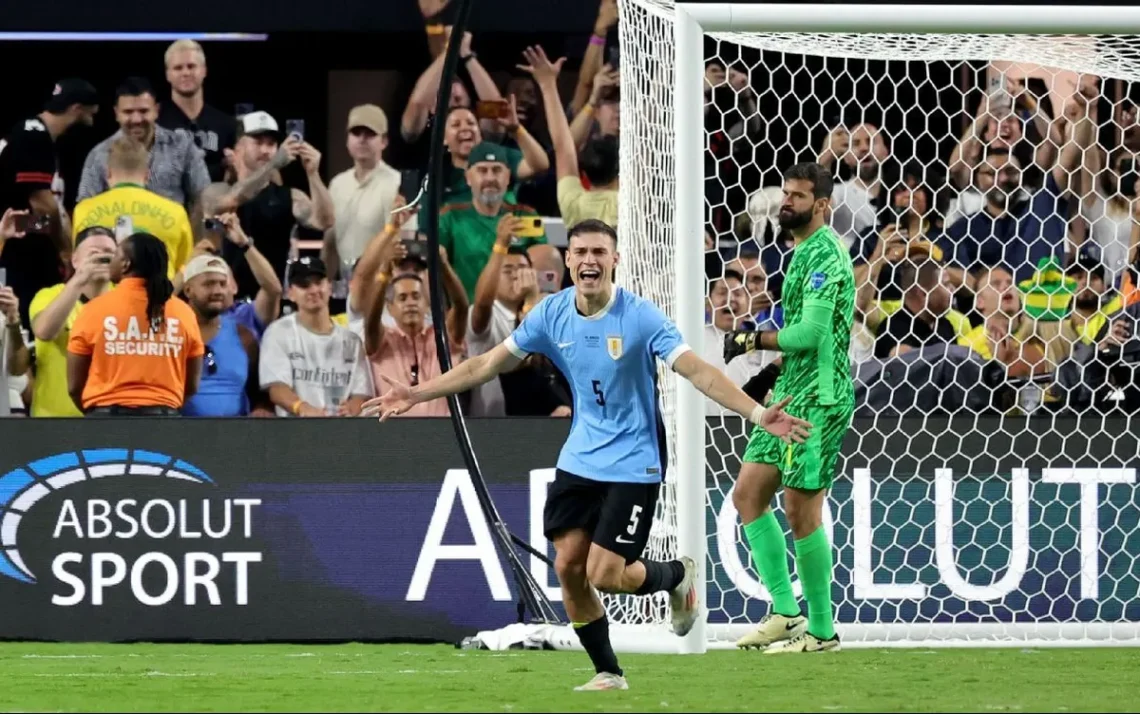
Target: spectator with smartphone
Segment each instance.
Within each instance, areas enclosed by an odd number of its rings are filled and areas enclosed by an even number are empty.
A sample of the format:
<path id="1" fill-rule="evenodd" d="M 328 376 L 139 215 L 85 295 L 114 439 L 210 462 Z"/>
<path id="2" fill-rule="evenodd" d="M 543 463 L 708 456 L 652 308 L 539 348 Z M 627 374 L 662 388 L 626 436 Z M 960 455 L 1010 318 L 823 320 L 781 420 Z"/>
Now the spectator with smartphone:
<path id="1" fill-rule="evenodd" d="M 446 53 L 440 53 L 417 80 L 401 118 L 401 136 L 409 144 L 415 144 L 424 133 L 436 104 Z M 479 99 L 499 101 L 502 97 L 494 81 L 480 63 L 475 52 L 471 48 L 472 34 L 466 31 L 462 37 L 459 53 L 459 74 L 453 82 L 449 98 L 449 109 L 457 107 L 472 107 L 473 103 L 467 86 L 461 77 L 464 73 L 469 77 Z M 451 29 L 447 28 L 445 34 L 449 43 Z"/>
<path id="2" fill-rule="evenodd" d="M 111 290 L 110 266 L 117 244 L 112 231 L 99 225 L 81 231 L 78 235 L 71 260 L 74 271 L 69 281 L 40 290 L 32 301 L 30 312 L 36 359 L 36 376 L 33 392 L 31 415 L 35 417 L 78 417 L 83 415 L 69 395 L 67 377 L 67 351 L 71 331 L 82 309 L 93 299 Z"/>
<path id="3" fill-rule="evenodd" d="M 541 144 L 520 125 L 513 97 L 511 101 L 501 100 L 486 100 L 476 107 L 476 111 L 463 107 L 451 108 L 446 118 L 444 142 L 450 154 L 451 164 L 444 188 L 444 203 L 460 203 L 472 200 L 472 191 L 465 175 L 471 164 L 470 156 L 473 149 L 482 143 L 499 147 L 501 158 L 509 170 L 509 180 L 505 188 L 507 200 L 515 202 L 519 183 L 549 169 L 549 158 Z M 505 133 L 516 141 L 518 149 L 506 147 L 484 139 L 479 122 L 483 117 L 503 124 Z"/>
<path id="4" fill-rule="evenodd" d="M 445 204 L 439 219 L 439 244 L 444 248 L 464 287 L 469 301 L 473 299 L 478 278 L 489 260 L 501 217 L 509 213 L 520 219 L 515 225 L 515 243 L 526 250 L 534 266 L 540 270 L 560 269 L 562 265 L 560 253 L 548 243 L 538 215 L 532 208 L 507 202 L 505 197 L 510 178 L 510 171 L 503 147 L 484 141 L 471 150 L 466 176 L 473 198 L 472 203 Z"/>
<path id="5" fill-rule="evenodd" d="M 334 176 L 328 187 L 335 215 L 335 224 L 326 231 L 322 259 L 326 265 L 342 272 L 343 266 L 356 264 L 371 238 L 381 231 L 390 220 L 394 202 L 401 186 L 401 173 L 384 162 L 383 153 L 388 143 L 388 121 L 383 109 L 371 103 L 354 107 L 348 114 L 346 146 L 354 166 Z M 346 280 L 351 276 L 341 275 Z"/>
<path id="6" fill-rule="evenodd" d="M 257 377 L 259 361 L 257 335 L 226 311 L 226 293 L 232 276 L 227 263 L 219 256 L 203 254 L 190 261 L 183 272 L 187 301 L 195 313 L 205 346 L 202 375 L 198 391 L 184 403 L 183 414 L 189 416 L 236 417 L 250 415 L 252 404 L 259 403 L 261 394 Z"/>
<path id="7" fill-rule="evenodd" d="M 185 400 L 195 394 L 200 380 L 204 347 L 195 315 L 187 304 L 175 296 L 167 274 L 166 248 L 159 239 L 144 233 L 136 233 L 120 243 L 110 265 L 110 277 L 118 287 L 91 300 L 77 318 L 69 338 L 67 368 L 69 394 L 86 415 L 143 417 L 179 415 Z"/>
<path id="8" fill-rule="evenodd" d="M 20 300 L 22 321 L 28 325 L 27 307 L 38 290 L 61 281 L 71 253 L 70 226 L 63 208 L 64 186 L 59 176 L 56 142 L 75 125 L 91 126 L 98 109 L 97 91 L 91 84 L 81 79 L 64 79 L 57 83 L 42 112 L 19 122 L 4 136 L 0 153 L 0 210 L 13 209 L 24 211 L 19 235 L 0 236 L 0 266 L 8 271 L 8 283 Z"/>
<path id="9" fill-rule="evenodd" d="M 238 137 L 233 153 L 237 181 L 223 199 L 208 206 L 218 213 L 235 211 L 246 234 L 256 239 L 259 251 L 268 260 L 276 275 L 283 275 L 290 254 L 291 238 L 296 227 L 303 226 L 322 232 L 333 225 L 335 212 L 332 200 L 319 172 L 322 154 L 309 144 L 293 136 L 283 137 L 276 119 L 265 111 L 257 111 L 244 115 L 240 120 Z M 260 288 L 257 279 L 234 245 L 225 242 L 221 252 L 230 265 L 239 289 L 238 298 L 255 296 Z M 270 181 L 274 171 L 297 158 L 301 160 L 308 181 L 310 194 Z"/>
<path id="10" fill-rule="evenodd" d="M 297 307 L 297 311 L 274 322 L 266 331 L 262 340 L 259 361 L 260 388 L 267 391 L 279 417 L 359 416 L 363 402 L 374 394 L 371 373 L 361 339 L 351 331 L 335 323 L 329 312 L 330 285 L 326 267 L 318 258 L 304 257 L 292 265 L 289 283 L 289 298 Z"/>
<path id="11" fill-rule="evenodd" d="M 466 337 L 467 357 L 473 358 L 489 351 L 509 336 L 523 319 L 543 298 L 538 285 L 537 276 L 524 249 L 509 247 L 518 219 L 506 214 L 500 220 L 492 253 L 478 280 L 475 299 L 471 306 Z M 555 389 L 550 379 L 553 367 L 547 362 L 531 359 L 518 370 L 500 375 L 473 390 L 469 411 L 471 416 L 512 416 L 533 414 L 559 416 L 570 416 L 570 401 L 565 393 Z"/>
<path id="12" fill-rule="evenodd" d="M 557 80 L 564 58 L 551 63 L 541 47 L 529 47 L 524 52 L 526 63 L 521 68 L 531 73 L 542 92 L 555 152 L 558 204 L 564 222 L 567 228 L 587 219 L 596 219 L 616 227 L 618 218 L 619 159 L 617 138 L 613 136 L 603 137 L 591 141 L 582 153 L 581 164 L 590 185 L 589 190 L 583 186 L 579 173 L 579 156 L 566 117 L 562 112 Z"/>
<path id="13" fill-rule="evenodd" d="M 31 364 L 31 357 L 25 341 L 20 318 L 19 300 L 12 289 L 5 284 L 6 278 L 0 268 L 0 314 L 4 327 L 0 335 L 0 417 L 10 416 L 14 409 L 21 413 L 25 412 L 22 396 Z"/>
<path id="14" fill-rule="evenodd" d="M 382 264 L 388 267 L 375 275 L 376 287 L 364 324 L 365 346 L 372 368 L 377 394 L 382 395 L 387 392 L 392 381 L 413 386 L 438 377 L 441 373 L 433 327 L 424 320 L 429 307 L 424 280 L 414 273 L 394 273 L 402 261 L 404 250 L 402 243 L 389 241 Z M 469 305 L 464 288 L 441 246 L 440 265 L 444 291 L 450 303 L 445 319 L 453 367 L 462 361 Z M 450 412 L 445 397 L 415 405 L 405 416 L 448 416 Z M 391 312 L 396 324 L 387 326 L 382 318 L 386 310 Z"/>
<path id="15" fill-rule="evenodd" d="M 130 138 L 142 144 L 150 153 L 145 188 L 182 206 L 188 215 L 196 215 L 199 195 L 211 183 L 203 152 L 188 133 L 169 129 L 157 124 L 158 110 L 156 95 L 149 82 L 142 77 L 129 77 L 116 90 L 115 114 L 120 127 L 119 131 L 98 144 L 90 151 L 84 164 L 77 199 L 81 201 L 110 189 L 107 164 L 112 144 L 122 137 Z"/>
<path id="16" fill-rule="evenodd" d="M 188 132 L 204 155 L 207 170 L 212 181 L 223 181 L 226 170 L 225 150 L 233 147 L 236 136 L 234 117 L 205 102 L 203 84 L 207 74 L 206 58 L 201 45 L 193 39 L 180 39 L 171 44 L 166 50 L 164 58 L 166 78 L 171 87 L 170 101 L 162 103 L 157 121 L 160 126 L 173 130 L 182 129 Z"/>
<path id="17" fill-rule="evenodd" d="M 73 225 L 76 234 L 94 226 L 101 226 L 112 230 L 125 223 L 128 236 L 137 231 L 156 236 L 166 247 L 168 259 L 168 278 L 173 278 L 189 260 L 195 238 L 184 206 L 146 188 L 149 175 L 149 153 L 143 144 L 128 136 L 120 136 L 112 141 L 108 149 L 106 161 L 108 190 L 80 201 L 74 211 Z"/>

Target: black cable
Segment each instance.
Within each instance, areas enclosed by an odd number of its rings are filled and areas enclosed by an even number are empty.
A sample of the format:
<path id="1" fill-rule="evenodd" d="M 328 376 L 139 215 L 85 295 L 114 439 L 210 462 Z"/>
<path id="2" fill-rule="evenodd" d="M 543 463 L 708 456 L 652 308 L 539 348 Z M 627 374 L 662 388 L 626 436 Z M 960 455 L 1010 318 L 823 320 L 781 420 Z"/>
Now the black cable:
<path id="1" fill-rule="evenodd" d="M 438 223 L 444 183 L 444 131 L 451 86 L 457 70 L 459 49 L 470 15 L 472 0 L 457 0 L 451 34 L 446 50 L 430 137 L 430 154 L 427 186 L 420 215 L 426 219 L 422 225 L 428 244 L 428 265 L 434 333 L 441 372 L 445 373 L 451 370 L 450 351 L 445 327 L 446 319 L 443 310 L 445 296 L 440 276 Z M 534 618 L 545 623 L 560 623 L 561 619 L 542 588 L 523 564 L 511 542 L 518 543 L 550 565 L 550 560 L 511 533 L 495 507 L 473 449 L 457 395 L 448 396 L 451 422 L 481 507 L 497 538 L 499 547 L 511 567 L 519 592 L 519 621 L 523 620 L 525 609 L 529 608 Z"/>

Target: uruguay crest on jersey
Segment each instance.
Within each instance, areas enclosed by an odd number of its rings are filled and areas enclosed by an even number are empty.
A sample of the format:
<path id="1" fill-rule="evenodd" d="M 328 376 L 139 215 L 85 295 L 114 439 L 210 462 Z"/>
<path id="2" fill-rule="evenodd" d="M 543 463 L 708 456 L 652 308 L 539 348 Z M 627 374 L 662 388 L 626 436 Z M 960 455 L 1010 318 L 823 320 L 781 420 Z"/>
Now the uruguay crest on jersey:
<path id="1" fill-rule="evenodd" d="M 623 353 L 623 340 L 621 336 L 607 336 L 607 347 L 610 357 L 614 360 L 619 359 Z"/>

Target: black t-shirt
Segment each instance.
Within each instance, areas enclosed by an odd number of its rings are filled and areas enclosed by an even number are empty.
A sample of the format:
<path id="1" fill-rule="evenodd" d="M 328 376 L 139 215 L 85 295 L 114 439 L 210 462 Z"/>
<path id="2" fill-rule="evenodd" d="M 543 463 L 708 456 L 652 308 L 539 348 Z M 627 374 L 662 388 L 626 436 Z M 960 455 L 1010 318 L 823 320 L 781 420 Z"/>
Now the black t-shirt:
<path id="1" fill-rule="evenodd" d="M 903 306 L 886 320 L 880 327 L 875 344 L 874 355 L 876 359 L 886 359 L 898 344 L 918 349 L 931 344 L 948 344 L 956 341 L 957 335 L 953 326 L 945 317 L 937 317 L 932 325 Z"/>
<path id="2" fill-rule="evenodd" d="M 158 125 L 171 130 L 182 129 L 187 131 L 194 137 L 195 143 L 205 154 L 205 160 L 211 180 L 215 182 L 223 181 L 225 172 L 224 159 L 224 149 L 233 147 L 236 141 L 237 119 L 208 104 L 204 105 L 197 119 L 191 120 L 174 101 L 163 102 L 158 119 Z"/>
<path id="3" fill-rule="evenodd" d="M 16 124 L 0 143 L 0 216 L 8 208 L 23 210 L 29 208 L 29 199 L 35 192 L 56 190 L 62 195 L 62 182 L 59 178 L 55 145 L 46 127 L 38 117 L 31 117 Z M 6 269 L 6 284 L 12 288 L 19 299 L 22 320 L 28 325 L 28 308 L 32 299 L 40 289 L 59 283 L 63 279 L 64 269 L 57 250 L 47 233 L 28 233 L 24 238 L 7 240 L 0 256 L 0 265 Z"/>
<path id="4" fill-rule="evenodd" d="M 282 279 L 290 251 L 292 232 L 296 223 L 293 213 L 292 193 L 289 187 L 271 183 L 251 200 L 238 208 L 237 215 L 245 233 L 253 239 L 259 251 L 273 267 L 276 275 Z M 259 286 L 242 253 L 227 240 L 223 246 L 223 255 L 230 264 L 239 288 L 237 298 L 255 297 L 259 290 Z"/>

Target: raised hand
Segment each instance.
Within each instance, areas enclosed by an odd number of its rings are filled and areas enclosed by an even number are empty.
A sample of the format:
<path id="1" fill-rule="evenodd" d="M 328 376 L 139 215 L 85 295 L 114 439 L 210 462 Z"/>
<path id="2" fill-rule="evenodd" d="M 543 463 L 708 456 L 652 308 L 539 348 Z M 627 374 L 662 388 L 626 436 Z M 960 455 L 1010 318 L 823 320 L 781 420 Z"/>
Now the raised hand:
<path id="1" fill-rule="evenodd" d="M 379 421 L 383 422 L 392 416 L 397 416 L 407 412 L 415 403 L 411 390 L 408 386 L 396 381 L 381 373 L 381 379 L 389 385 L 390 389 L 384 395 L 367 400 L 363 405 L 361 416 L 379 416 Z"/>
<path id="2" fill-rule="evenodd" d="M 783 409 L 790 401 L 792 397 L 785 397 L 784 399 L 766 408 L 759 422 L 759 426 L 771 434 L 780 438 L 786 443 L 803 443 L 810 435 L 812 425 L 808 422 L 786 413 Z"/>
<path id="3" fill-rule="evenodd" d="M 0 219 L 0 240 L 14 238 L 21 238 L 25 236 L 25 231 L 20 229 L 19 224 L 19 217 L 25 217 L 30 213 L 26 210 L 16 210 L 8 208 Z"/>
<path id="4" fill-rule="evenodd" d="M 520 69 L 531 74 L 539 85 L 554 83 L 566 59 L 562 57 L 552 63 L 541 46 L 533 46 L 524 49 L 523 54 L 527 63 L 516 65 Z"/>
<path id="5" fill-rule="evenodd" d="M 9 287 L 5 286 L 0 286 L 0 315 L 4 316 L 8 325 L 12 325 L 19 324 L 20 319 L 19 306 L 19 301 L 13 290 Z"/>

